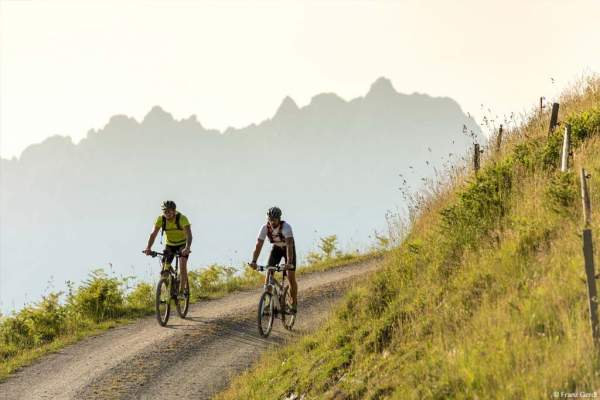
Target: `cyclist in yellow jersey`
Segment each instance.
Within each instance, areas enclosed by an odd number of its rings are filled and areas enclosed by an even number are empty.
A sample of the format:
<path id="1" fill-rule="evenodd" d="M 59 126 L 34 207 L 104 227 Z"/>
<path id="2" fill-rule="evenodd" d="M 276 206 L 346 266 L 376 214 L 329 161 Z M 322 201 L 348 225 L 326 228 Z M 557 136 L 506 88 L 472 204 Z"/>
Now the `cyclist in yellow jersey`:
<path id="1" fill-rule="evenodd" d="M 158 216 L 155 222 L 152 233 L 151 233 L 144 253 L 148 255 L 151 251 L 152 246 L 159 231 L 163 231 L 166 236 L 166 243 L 164 251 L 163 264 L 167 270 L 169 268 L 177 252 L 181 253 L 180 262 L 181 279 L 180 286 L 180 293 L 184 292 L 188 286 L 187 263 L 188 257 L 191 250 L 192 238 L 191 225 L 187 217 L 177 211 L 175 202 L 169 200 L 162 202 L 163 215 Z"/>

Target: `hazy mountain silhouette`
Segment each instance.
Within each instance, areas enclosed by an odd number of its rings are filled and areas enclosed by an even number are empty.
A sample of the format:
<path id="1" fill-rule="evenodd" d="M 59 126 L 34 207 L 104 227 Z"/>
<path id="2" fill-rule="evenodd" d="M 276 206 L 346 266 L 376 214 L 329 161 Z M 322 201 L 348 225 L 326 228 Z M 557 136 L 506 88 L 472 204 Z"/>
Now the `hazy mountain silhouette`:
<path id="1" fill-rule="evenodd" d="M 140 122 L 123 115 L 114 116 L 103 129 L 89 131 L 86 138 L 75 144 L 67 137 L 56 136 L 27 148 L 19 159 L 1 160 L 0 294 L 4 310 L 22 306 L 25 292 L 30 300 L 37 300 L 51 276 L 59 289 L 67 278 L 78 282 L 94 267 L 112 265 L 117 272 L 147 277 L 156 267 L 154 261 L 141 256 L 152 223 L 160 212 L 159 206 L 162 199 L 173 199 L 192 222 L 194 237 L 192 264 L 199 265 L 216 262 L 238 265 L 249 258 L 266 209 L 275 203 L 283 208 L 284 216 L 294 227 L 300 256 L 313 248 L 317 237 L 336 233 L 347 248 L 367 245 L 373 228 L 383 227 L 385 211 L 403 205 L 398 187 L 403 183 L 398 173 L 405 173 L 410 184 L 417 187 L 421 176 L 432 176 L 432 166 L 440 166 L 442 156 L 464 152 L 472 141 L 462 133 L 463 123 L 479 135 L 479 129 L 452 99 L 418 94 L 405 95 L 397 92 L 388 79 L 379 78 L 365 96 L 346 101 L 333 93 L 317 94 L 305 107 L 300 107 L 289 97 L 285 98 L 271 119 L 240 129 L 229 128 L 224 132 L 206 129 L 193 116 L 178 121 L 157 105 Z"/>

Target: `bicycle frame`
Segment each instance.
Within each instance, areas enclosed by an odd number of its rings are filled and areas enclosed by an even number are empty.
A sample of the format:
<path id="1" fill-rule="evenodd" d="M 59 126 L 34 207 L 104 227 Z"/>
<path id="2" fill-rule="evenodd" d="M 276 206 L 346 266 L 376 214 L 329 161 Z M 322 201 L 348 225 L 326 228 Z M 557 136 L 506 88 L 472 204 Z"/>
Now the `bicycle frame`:
<path id="1" fill-rule="evenodd" d="M 267 270 L 267 283 L 264 284 L 264 290 L 269 292 L 273 294 L 278 308 L 282 308 L 280 302 L 280 298 L 282 295 L 284 290 L 286 274 L 284 269 L 283 271 L 280 266 L 268 266 L 264 267 L 260 266 L 256 269 L 259 271 Z M 275 278 L 275 272 L 279 272 L 279 271 L 284 272 L 281 283 Z"/>
<path id="2" fill-rule="evenodd" d="M 271 331 L 273 320 L 275 315 L 279 314 L 283 324 L 287 330 L 291 330 L 294 324 L 296 317 L 295 312 L 290 313 L 288 308 L 287 299 L 289 286 L 286 282 L 286 269 L 281 266 L 256 266 L 257 271 L 267 271 L 267 275 L 264 286 L 264 290 L 259 300 L 258 319 L 258 329 L 261 336 L 267 337 Z M 283 272 L 283 276 L 280 283 L 275 277 L 275 272 Z M 270 308 L 271 312 L 264 313 Z M 268 323 L 265 328 L 264 323 Z"/>
<path id="3" fill-rule="evenodd" d="M 172 284 L 175 282 L 179 281 L 180 276 L 179 275 L 179 270 L 178 268 L 181 255 L 178 251 L 175 255 L 175 266 L 171 265 L 170 270 L 165 270 L 164 267 L 167 264 L 161 259 L 159 260 L 159 264 L 161 268 L 161 276 L 164 271 L 168 271 L 171 278 L 170 283 Z M 160 252 L 152 251 L 149 255 L 153 257 L 162 256 L 163 258 L 166 254 Z M 178 288 L 175 289 L 178 290 Z"/>

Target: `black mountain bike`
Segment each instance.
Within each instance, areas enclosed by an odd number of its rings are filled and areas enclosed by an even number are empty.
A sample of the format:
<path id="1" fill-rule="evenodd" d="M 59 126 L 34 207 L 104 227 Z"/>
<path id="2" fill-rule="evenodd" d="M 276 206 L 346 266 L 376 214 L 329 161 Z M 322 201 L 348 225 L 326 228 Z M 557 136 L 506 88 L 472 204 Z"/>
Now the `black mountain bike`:
<path id="1" fill-rule="evenodd" d="M 296 314 L 290 312 L 293 301 L 291 296 L 289 284 L 286 279 L 286 273 L 282 266 L 257 266 L 257 271 L 267 271 L 267 282 L 264 286 L 264 291 L 260 298 L 258 308 L 258 329 L 261 336 L 266 337 L 270 334 L 275 316 L 280 313 L 284 327 L 288 330 L 292 329 L 296 319 Z M 283 271 L 283 276 L 281 284 L 275 279 L 274 273 Z"/>
<path id="2" fill-rule="evenodd" d="M 180 279 L 179 271 L 178 267 L 181 254 L 178 251 L 175 255 L 175 267 L 171 266 L 169 269 L 165 269 L 162 261 L 158 261 L 161 267 L 161 278 L 158 282 L 156 290 L 155 308 L 157 321 L 162 326 L 166 326 L 170 315 L 171 300 L 175 303 L 178 315 L 182 318 L 186 317 L 189 307 L 189 282 L 184 293 L 179 293 Z M 149 254 L 152 258 L 165 255 L 162 253 L 153 251 Z"/>

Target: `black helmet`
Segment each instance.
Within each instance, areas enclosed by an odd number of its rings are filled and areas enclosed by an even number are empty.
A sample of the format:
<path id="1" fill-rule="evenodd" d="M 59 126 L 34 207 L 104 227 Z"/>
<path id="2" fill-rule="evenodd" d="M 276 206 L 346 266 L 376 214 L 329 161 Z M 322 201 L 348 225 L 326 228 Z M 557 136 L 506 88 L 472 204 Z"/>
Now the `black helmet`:
<path id="1" fill-rule="evenodd" d="M 277 207 L 271 207 L 267 212 L 267 217 L 270 219 L 280 219 L 282 214 L 282 210 Z"/>
<path id="2" fill-rule="evenodd" d="M 163 211 L 170 209 L 174 210 L 176 209 L 176 205 L 174 201 L 170 200 L 166 200 L 165 202 L 164 200 L 161 206 L 161 207 Z"/>

